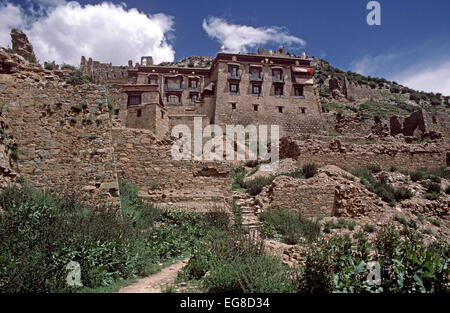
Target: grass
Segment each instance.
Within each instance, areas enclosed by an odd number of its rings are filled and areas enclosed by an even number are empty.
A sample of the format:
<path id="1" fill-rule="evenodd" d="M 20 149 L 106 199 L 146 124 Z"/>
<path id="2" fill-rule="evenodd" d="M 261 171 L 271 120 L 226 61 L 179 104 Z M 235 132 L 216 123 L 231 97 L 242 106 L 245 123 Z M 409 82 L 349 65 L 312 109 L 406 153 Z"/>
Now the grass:
<path id="1" fill-rule="evenodd" d="M 345 106 L 342 105 L 337 103 L 331 102 L 321 102 L 322 106 L 327 112 L 331 111 L 335 111 L 339 112 L 343 114 L 353 113 L 354 111 Z"/>
<path id="2" fill-rule="evenodd" d="M 442 226 L 442 222 L 440 220 L 431 218 L 427 218 L 427 221 L 434 225 L 438 227 L 441 227 Z"/>
<path id="3" fill-rule="evenodd" d="M 271 184 L 276 177 L 283 176 L 287 176 L 292 177 L 298 179 L 311 178 L 317 174 L 317 166 L 314 164 L 305 164 L 302 168 L 298 168 L 291 172 L 287 173 L 282 173 L 275 175 L 265 176 L 261 176 L 254 178 L 250 180 L 244 181 L 244 178 L 250 176 L 250 174 L 245 172 L 245 170 L 243 167 L 231 169 L 230 174 L 231 179 L 232 177 L 232 190 L 237 191 L 246 192 L 253 196 L 258 195 L 262 191 L 264 187 Z M 254 167 L 250 172 L 251 174 L 254 170 Z"/>
<path id="4" fill-rule="evenodd" d="M 331 220 L 327 221 L 324 226 L 324 232 L 329 233 L 331 232 L 331 229 L 341 229 L 346 228 L 352 231 L 355 228 L 356 224 L 354 221 L 347 220 L 343 218 L 338 218 L 337 221 Z"/>
<path id="5" fill-rule="evenodd" d="M 441 166 L 441 167 L 429 169 L 425 168 L 423 168 L 410 172 L 409 173 L 411 180 L 415 182 L 429 179 L 434 182 L 439 183 L 440 183 L 440 178 L 444 178 L 450 180 L 450 171 L 448 170 L 447 170 L 446 166 Z"/>
<path id="6" fill-rule="evenodd" d="M 79 70 L 75 70 L 71 75 L 70 77 L 66 79 L 66 83 L 68 84 L 75 85 L 89 84 L 90 82 L 88 78 L 80 71 Z"/>
<path id="7" fill-rule="evenodd" d="M 435 193 L 425 193 L 423 197 L 428 200 L 434 201 L 438 199 L 439 199 L 440 195 L 441 194 Z"/>
<path id="8" fill-rule="evenodd" d="M 386 179 L 382 177 L 378 180 L 371 173 L 376 173 L 382 170 L 378 165 L 369 165 L 368 167 L 362 168 L 353 169 L 351 172 L 353 175 L 359 177 L 362 184 L 370 191 L 376 194 L 385 202 L 392 206 L 396 205 L 396 202 L 400 202 L 406 199 L 410 199 L 413 195 L 411 191 L 405 187 L 394 188 L 391 184 L 387 183 Z"/>
<path id="9" fill-rule="evenodd" d="M 314 220 L 307 218 L 300 213 L 289 210 L 276 208 L 277 209 L 270 209 L 263 212 L 260 217 L 263 224 L 261 228 L 261 232 L 265 237 L 272 238 L 281 238 L 286 244 L 297 244 L 300 236 L 311 242 L 317 239 L 320 235 L 320 223 L 318 218 Z"/>
<path id="10" fill-rule="evenodd" d="M 372 233 L 376 230 L 376 226 L 372 224 L 365 224 L 363 227 L 364 231 L 369 232 L 367 233 Z"/>
<path id="11" fill-rule="evenodd" d="M 228 222 L 213 210 L 207 214 L 161 210 L 137 198 L 137 188 L 126 182 L 120 180 L 120 189 L 123 219 L 118 219 L 116 213 L 111 211 L 95 212 L 84 207 L 77 199 L 76 195 L 59 198 L 48 193 L 37 190 L 26 183 L 20 188 L 10 186 L 0 193 L 0 206 L 6 212 L 0 215 L 0 292 L 101 292 L 116 288 L 121 282 L 150 274 L 158 270 L 157 264 L 171 261 L 190 254 L 199 240 L 207 234 L 213 226 L 219 228 Z M 67 273 L 65 267 L 70 260 L 80 263 L 82 287 L 72 287 L 65 284 Z"/>
<path id="12" fill-rule="evenodd" d="M 369 117 L 389 118 L 393 115 L 397 115 L 404 116 L 409 115 L 415 111 L 415 107 L 406 103 L 402 104 L 401 103 L 393 104 L 379 102 L 373 101 L 366 101 L 365 103 L 361 104 L 359 109 L 361 114 L 364 116 Z"/>

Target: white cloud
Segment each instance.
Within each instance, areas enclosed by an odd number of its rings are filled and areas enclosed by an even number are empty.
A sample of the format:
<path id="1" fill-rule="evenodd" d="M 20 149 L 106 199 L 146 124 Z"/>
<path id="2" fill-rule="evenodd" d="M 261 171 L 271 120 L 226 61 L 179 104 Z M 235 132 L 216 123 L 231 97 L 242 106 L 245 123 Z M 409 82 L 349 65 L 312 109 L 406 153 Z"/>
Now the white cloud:
<path id="1" fill-rule="evenodd" d="M 390 53 L 384 53 L 376 56 L 366 55 L 364 57 L 353 60 L 350 65 L 350 70 L 363 75 L 373 75 L 380 71 L 384 70 L 386 65 L 390 63 L 398 57 L 397 55 Z"/>
<path id="2" fill-rule="evenodd" d="M 433 66 L 431 65 L 426 66 L 420 65 L 413 66 L 395 75 L 395 80 L 404 85 L 414 89 L 430 92 L 441 93 L 446 96 L 450 96 L 450 59 L 441 63 L 438 63 Z"/>
<path id="3" fill-rule="evenodd" d="M 83 6 L 76 2 L 66 3 L 60 0 L 44 0 L 39 3 L 46 8 L 46 12 L 27 23 L 24 22 L 23 14 L 14 17 L 15 24 L 5 27 L 0 23 L 0 39 L 7 34 L 9 42 L 9 27 L 14 26 L 21 26 L 28 36 L 34 48 L 36 55 L 41 62 L 54 60 L 59 63 L 79 64 L 82 55 L 104 62 L 111 62 L 118 65 L 125 65 L 130 58 L 138 62 L 142 55 L 151 55 L 156 63 L 167 61 L 173 61 L 175 53 L 172 46 L 167 40 L 173 30 L 173 17 L 162 13 L 150 15 L 140 12 L 136 9 L 128 9 L 123 5 L 117 5 L 105 2 L 99 4 Z M 0 17 L 5 9 L 0 6 Z"/>
<path id="4" fill-rule="evenodd" d="M 231 24 L 221 18 L 211 17 L 211 18 L 203 20 L 202 27 L 210 37 L 215 39 L 225 46 L 225 50 L 232 52 L 247 52 L 248 48 L 253 48 L 264 45 L 268 43 L 285 44 L 291 47 L 303 47 L 307 44 L 303 39 L 290 35 L 286 29 L 274 26 L 270 27 L 255 27 L 243 25 Z"/>
<path id="5" fill-rule="evenodd" d="M 412 89 L 429 92 L 441 93 L 445 95 L 450 95 L 450 59 L 438 55 L 443 55 L 438 53 L 431 59 L 428 55 L 426 59 L 414 57 L 417 54 L 410 51 L 399 51 L 397 52 L 386 52 L 375 56 L 367 55 L 352 61 L 349 67 L 351 71 L 366 75 L 383 77 L 397 82 Z M 413 65 L 410 63 L 413 61 Z"/>
<path id="6" fill-rule="evenodd" d="M 22 17 L 22 13 L 21 8 L 12 4 L 8 3 L 0 2 L 0 46 L 6 47 L 11 45 L 10 29 L 16 27 L 20 27 L 24 22 Z"/>

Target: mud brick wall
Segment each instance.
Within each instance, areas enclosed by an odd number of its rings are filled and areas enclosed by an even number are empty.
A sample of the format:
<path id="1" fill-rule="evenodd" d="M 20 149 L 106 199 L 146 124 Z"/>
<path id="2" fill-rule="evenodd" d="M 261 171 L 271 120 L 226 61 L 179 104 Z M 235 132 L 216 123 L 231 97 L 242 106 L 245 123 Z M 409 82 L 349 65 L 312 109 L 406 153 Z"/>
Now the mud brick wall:
<path id="1" fill-rule="evenodd" d="M 327 216 L 331 216 L 333 212 L 335 188 L 336 184 L 333 180 L 320 178 L 315 177 L 307 180 L 294 179 L 294 178 L 282 176 L 275 179 L 271 187 L 271 208 L 278 208 L 289 209 L 298 211 L 307 216 L 314 217 L 320 215 Z"/>
<path id="2" fill-rule="evenodd" d="M 93 208 L 107 208 L 116 209 L 120 208 L 119 194 L 117 176 L 115 169 L 113 149 L 111 143 L 111 125 L 108 113 L 105 87 L 91 85 L 74 86 L 58 83 L 44 82 L 37 83 L 30 80 L 20 80 L 16 81 L 9 79 L 0 84 L 0 100 L 6 107 L 5 117 L 9 125 L 9 129 L 18 145 L 18 160 L 13 164 L 15 172 L 39 188 L 47 189 L 61 196 L 77 193 L 84 203 Z"/>
<path id="3" fill-rule="evenodd" d="M 172 144 L 171 140 L 158 140 L 151 131 L 145 129 L 113 128 L 113 138 L 118 176 L 138 186 L 140 191 L 139 195 L 148 201 L 162 207 L 166 206 L 185 209 L 193 209 L 198 211 L 207 210 L 213 207 L 223 207 L 230 208 L 232 199 L 231 182 L 229 176 L 230 164 L 218 162 L 208 162 L 188 160 L 177 161 L 172 159 L 171 150 Z"/>
<path id="4" fill-rule="evenodd" d="M 412 170 L 425 167 L 432 168 L 446 165 L 446 149 L 442 145 L 434 144 L 399 144 L 393 143 L 360 145 L 346 144 L 335 141 L 329 143 L 325 142 L 313 142 L 309 140 L 304 142 L 299 142 L 300 153 L 297 161 L 299 166 L 309 163 L 315 163 L 318 165 L 335 165 L 340 167 L 349 169 L 370 164 L 377 164 L 385 168 L 394 166 L 400 169 Z"/>

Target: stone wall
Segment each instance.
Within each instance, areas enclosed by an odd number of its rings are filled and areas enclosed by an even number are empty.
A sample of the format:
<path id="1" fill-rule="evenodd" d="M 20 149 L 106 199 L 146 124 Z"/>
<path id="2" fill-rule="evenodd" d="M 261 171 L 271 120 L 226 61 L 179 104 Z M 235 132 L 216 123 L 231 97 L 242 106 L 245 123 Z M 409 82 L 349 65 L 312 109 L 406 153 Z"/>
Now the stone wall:
<path id="1" fill-rule="evenodd" d="M 284 176 L 280 176 L 275 179 L 270 187 L 269 193 L 271 193 L 271 207 L 276 209 L 276 207 L 294 210 L 298 211 L 307 216 L 316 216 L 320 215 L 327 216 L 331 216 L 333 212 L 335 182 L 331 180 L 323 179 L 325 177 L 315 177 L 308 180 L 302 180 Z"/>
<path id="2" fill-rule="evenodd" d="M 119 195 L 113 150 L 111 143 L 111 125 L 108 113 L 105 87 L 91 85 L 73 86 L 57 82 L 43 81 L 39 83 L 9 77 L 9 79 L 3 79 L 0 85 L 0 101 L 7 113 L 6 120 L 17 144 L 18 158 L 13 164 L 14 171 L 37 187 L 51 190 L 61 196 L 77 193 L 82 201 L 93 208 L 109 208 L 116 209 L 120 207 Z"/>
<path id="3" fill-rule="evenodd" d="M 131 60 L 128 66 L 114 66 L 110 63 L 102 63 L 95 61 L 90 58 L 87 61 L 84 55 L 81 59 L 80 67 L 80 71 L 93 82 L 97 83 L 101 83 L 114 84 L 118 85 L 127 83 L 129 81 L 128 74 L 128 69 L 133 68 Z"/>
<path id="4" fill-rule="evenodd" d="M 377 164 L 385 168 L 394 166 L 400 169 L 405 169 L 409 170 L 426 167 L 430 168 L 442 166 L 446 164 L 446 147 L 439 143 L 408 144 L 394 140 L 373 144 L 363 144 L 343 143 L 338 138 L 331 142 L 327 142 L 310 139 L 305 141 L 298 141 L 297 143 L 300 149 L 300 153 L 297 161 L 299 166 L 309 163 L 315 163 L 318 165 L 325 165 L 330 164 L 349 169 L 370 164 Z"/>
<path id="5" fill-rule="evenodd" d="M 12 163 L 14 162 L 14 157 L 12 154 L 11 148 L 14 147 L 15 141 L 13 135 L 12 135 L 3 112 L 3 108 L 1 105 L 0 110 L 0 190 L 15 182 L 17 176 L 12 167 Z"/>
<path id="6" fill-rule="evenodd" d="M 218 162 L 206 162 L 186 160 L 177 161 L 172 159 L 171 151 L 172 141 L 168 140 L 158 140 L 151 131 L 145 129 L 113 128 L 113 138 L 118 176 L 138 186 L 140 190 L 139 196 L 162 207 L 168 206 L 178 208 L 202 210 L 214 207 L 223 207 L 230 208 L 232 199 L 231 184 L 229 176 L 230 164 Z"/>
<path id="7" fill-rule="evenodd" d="M 350 216 L 352 217 L 373 214 L 387 207 L 376 195 L 364 188 L 357 178 L 345 171 L 333 165 L 328 165 L 319 169 L 317 175 L 308 179 L 298 179 L 286 176 L 280 176 L 274 179 L 271 185 L 261 194 L 257 196 L 257 203 L 261 204 L 263 210 L 275 208 L 287 209 L 297 211 L 303 215 L 311 217 L 325 216 Z"/>

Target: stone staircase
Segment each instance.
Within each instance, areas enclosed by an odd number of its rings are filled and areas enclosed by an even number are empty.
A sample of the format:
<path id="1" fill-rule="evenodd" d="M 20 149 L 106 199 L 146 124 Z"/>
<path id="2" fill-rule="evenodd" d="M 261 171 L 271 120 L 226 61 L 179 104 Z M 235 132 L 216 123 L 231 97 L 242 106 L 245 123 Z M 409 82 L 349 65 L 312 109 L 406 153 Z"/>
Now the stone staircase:
<path id="1" fill-rule="evenodd" d="M 248 229 L 251 238 L 255 239 L 255 240 L 259 238 L 259 227 L 261 223 L 259 219 L 259 210 L 255 204 L 255 199 L 251 196 L 245 193 L 234 191 L 233 194 L 233 199 L 236 205 L 240 207 L 242 211 L 242 226 Z"/>

